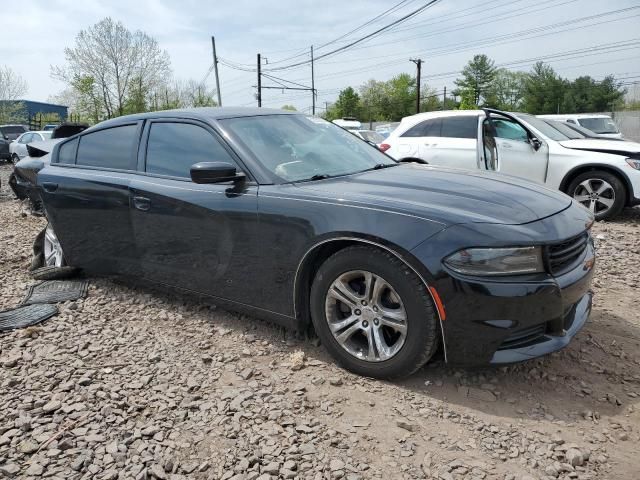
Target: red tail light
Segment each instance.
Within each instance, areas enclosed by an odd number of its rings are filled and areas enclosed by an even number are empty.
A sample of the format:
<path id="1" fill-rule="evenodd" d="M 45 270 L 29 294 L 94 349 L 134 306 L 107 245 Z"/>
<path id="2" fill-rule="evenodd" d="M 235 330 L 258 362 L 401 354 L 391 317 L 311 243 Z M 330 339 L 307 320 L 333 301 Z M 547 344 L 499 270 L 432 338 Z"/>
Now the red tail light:
<path id="1" fill-rule="evenodd" d="M 382 152 L 386 152 L 390 147 L 391 149 L 391 145 L 384 143 L 383 143 L 378 146 L 378 147 Z"/>

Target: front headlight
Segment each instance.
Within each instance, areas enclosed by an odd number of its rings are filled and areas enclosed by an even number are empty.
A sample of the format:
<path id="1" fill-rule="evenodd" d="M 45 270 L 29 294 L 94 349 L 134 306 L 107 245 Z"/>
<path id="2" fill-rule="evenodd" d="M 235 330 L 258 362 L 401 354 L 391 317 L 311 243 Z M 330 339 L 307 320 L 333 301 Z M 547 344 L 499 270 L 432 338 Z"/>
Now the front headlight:
<path id="1" fill-rule="evenodd" d="M 540 247 L 514 247 L 512 248 L 471 248 L 461 250 L 444 259 L 444 263 L 450 268 L 456 272 L 469 275 L 484 276 L 511 275 L 545 272 L 542 257 L 542 251 Z"/>
<path id="2" fill-rule="evenodd" d="M 628 158 L 626 159 L 625 159 L 628 164 L 628 165 L 637 170 L 640 170 L 640 159 Z"/>

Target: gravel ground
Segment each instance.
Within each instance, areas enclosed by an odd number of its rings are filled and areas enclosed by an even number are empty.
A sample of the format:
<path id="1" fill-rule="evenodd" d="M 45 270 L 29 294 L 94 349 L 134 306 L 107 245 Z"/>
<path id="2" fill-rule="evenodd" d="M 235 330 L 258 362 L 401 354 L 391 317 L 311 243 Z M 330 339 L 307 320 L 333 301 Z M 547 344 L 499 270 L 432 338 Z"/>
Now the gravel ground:
<path id="1" fill-rule="evenodd" d="M 266 479 L 287 478 L 332 479 L 398 478 L 481 479 L 637 479 L 639 474 L 640 319 L 635 301 L 640 283 L 640 209 L 627 209 L 619 220 L 594 226 L 599 252 L 592 319 L 567 349 L 540 360 L 500 369 L 457 370 L 435 361 L 407 380 L 391 383 L 357 377 L 336 367 L 321 346 L 270 324 L 186 298 L 140 289 L 103 279 L 92 279 L 87 299 L 60 305 L 61 314 L 35 327 L 0 335 L 0 477 L 68 479 Z M 27 274 L 32 239 L 43 226 L 43 220 L 21 214 L 20 206 L 5 190 L 9 166 L 0 166 L 2 185 L 0 201 L 0 310 L 17 305 L 31 281 Z"/>

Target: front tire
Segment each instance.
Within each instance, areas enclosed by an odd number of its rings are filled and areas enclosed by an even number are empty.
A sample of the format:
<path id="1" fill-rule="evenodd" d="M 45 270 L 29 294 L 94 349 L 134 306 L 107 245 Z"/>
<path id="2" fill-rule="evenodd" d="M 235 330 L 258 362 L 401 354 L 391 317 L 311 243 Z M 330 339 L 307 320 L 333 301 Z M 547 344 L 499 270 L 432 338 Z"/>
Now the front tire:
<path id="1" fill-rule="evenodd" d="M 11 163 L 16 164 L 20 161 L 20 159 L 17 154 L 13 154 L 10 160 Z"/>
<path id="2" fill-rule="evenodd" d="M 594 215 L 596 220 L 604 220 L 612 218 L 619 214 L 625 206 L 627 196 L 627 192 L 625 187 L 621 180 L 616 176 L 608 172 L 599 170 L 596 170 L 580 174 L 571 181 L 567 189 L 567 194 L 571 196 L 577 201 L 590 210 Z"/>
<path id="3" fill-rule="evenodd" d="M 345 368 L 360 375 L 377 378 L 395 378 L 411 375 L 430 359 L 438 347 L 438 322 L 432 301 L 422 281 L 407 265 L 386 251 L 374 247 L 356 246 L 339 251 L 324 262 L 319 269 L 312 284 L 310 303 L 312 320 L 316 331 L 326 349 Z"/>

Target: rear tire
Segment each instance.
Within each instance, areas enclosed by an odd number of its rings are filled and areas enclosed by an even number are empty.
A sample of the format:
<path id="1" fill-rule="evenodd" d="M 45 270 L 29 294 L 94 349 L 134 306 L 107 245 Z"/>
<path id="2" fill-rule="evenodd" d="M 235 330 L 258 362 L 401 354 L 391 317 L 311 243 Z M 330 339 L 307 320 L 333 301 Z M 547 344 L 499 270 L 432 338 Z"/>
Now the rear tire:
<path id="1" fill-rule="evenodd" d="M 438 321 L 432 301 L 422 281 L 407 265 L 386 251 L 370 246 L 353 246 L 340 251 L 330 257 L 321 265 L 312 284 L 310 302 L 311 316 L 316 332 L 324 346 L 341 366 L 360 375 L 377 378 L 395 378 L 411 375 L 426 363 L 437 350 L 439 332 Z"/>
<path id="2" fill-rule="evenodd" d="M 627 194 L 626 188 L 622 181 L 615 175 L 605 171 L 597 170 L 581 173 L 571 181 L 567 189 L 566 193 L 591 211 L 594 215 L 596 220 L 606 220 L 614 217 L 620 213 L 626 204 Z"/>

